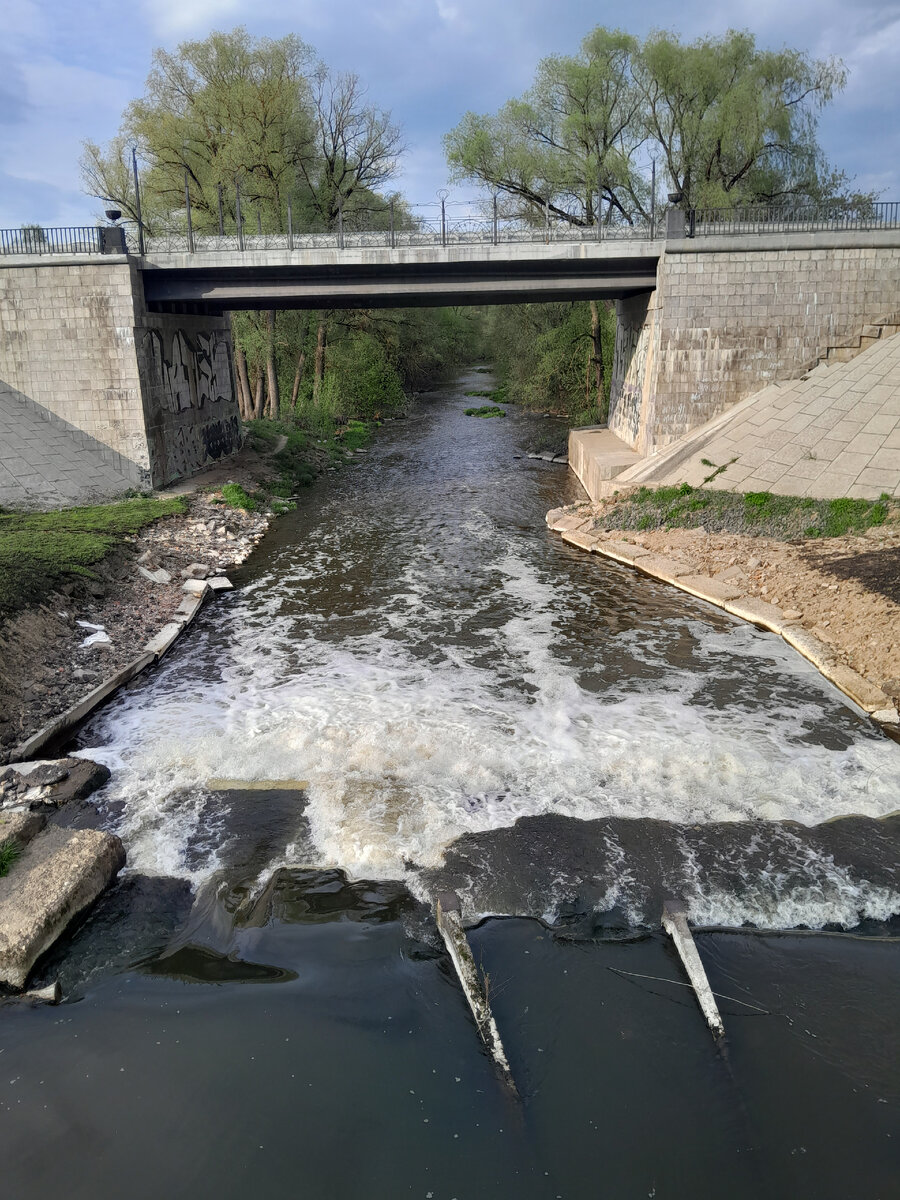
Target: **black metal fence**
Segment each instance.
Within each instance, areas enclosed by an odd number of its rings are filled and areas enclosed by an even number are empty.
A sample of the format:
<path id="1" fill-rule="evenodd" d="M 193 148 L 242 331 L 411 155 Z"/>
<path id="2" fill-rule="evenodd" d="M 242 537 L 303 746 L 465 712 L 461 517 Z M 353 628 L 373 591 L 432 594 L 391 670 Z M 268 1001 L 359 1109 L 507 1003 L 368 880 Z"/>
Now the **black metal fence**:
<path id="1" fill-rule="evenodd" d="M 448 204 L 403 207 L 396 220 L 393 206 L 378 215 L 378 229 L 372 214 L 339 212 L 332 230 L 308 232 L 295 230 L 289 204 L 280 230 L 264 232 L 261 214 L 237 205 L 235 215 L 227 223 L 220 209 L 211 233 L 204 225 L 207 215 L 192 211 L 188 194 L 182 227 L 151 233 L 134 222 L 115 226 L 71 227 L 26 226 L 0 231 L 0 255 L 29 255 L 119 253 L 126 249 L 133 254 L 161 252 L 204 253 L 230 251 L 416 247 L 526 243 L 583 243 L 661 238 L 666 236 L 666 214 L 662 212 L 649 222 L 579 225 L 547 210 L 538 217 L 505 216 L 496 205 L 485 208 Z M 671 224 L 670 235 L 702 238 L 706 236 L 838 231 L 900 230 L 900 202 L 879 202 L 857 206 L 756 206 L 734 209 L 689 209 L 684 215 L 682 233 L 680 220 Z"/>
<path id="2" fill-rule="evenodd" d="M 0 230 L 0 254 L 33 254 L 102 253 L 104 245 L 104 226 L 77 227 L 47 227 L 36 225 L 27 225 L 16 229 Z"/>
<path id="3" fill-rule="evenodd" d="M 855 207 L 834 204 L 789 206 L 783 205 L 759 205 L 734 209 L 691 209 L 686 216 L 687 236 L 700 236 L 808 232 L 888 230 L 900 228 L 900 202 L 872 202 Z"/>

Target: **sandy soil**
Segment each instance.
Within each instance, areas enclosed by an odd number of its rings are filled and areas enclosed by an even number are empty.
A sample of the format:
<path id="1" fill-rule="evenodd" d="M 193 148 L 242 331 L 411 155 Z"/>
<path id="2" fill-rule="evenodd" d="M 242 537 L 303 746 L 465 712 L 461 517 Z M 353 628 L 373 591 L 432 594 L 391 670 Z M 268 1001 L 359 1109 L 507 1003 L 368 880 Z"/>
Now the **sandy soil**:
<path id="1" fill-rule="evenodd" d="M 614 538 L 646 547 L 650 551 L 689 561 L 700 574 L 729 578 L 750 594 L 780 607 L 788 618 L 797 620 L 836 651 L 841 659 L 892 697 L 900 708 L 900 529 L 893 527 L 870 528 L 864 535 L 825 539 L 798 539 L 787 543 L 766 538 L 691 530 L 621 531 L 606 527 L 602 504 L 585 504 L 578 509 Z"/>

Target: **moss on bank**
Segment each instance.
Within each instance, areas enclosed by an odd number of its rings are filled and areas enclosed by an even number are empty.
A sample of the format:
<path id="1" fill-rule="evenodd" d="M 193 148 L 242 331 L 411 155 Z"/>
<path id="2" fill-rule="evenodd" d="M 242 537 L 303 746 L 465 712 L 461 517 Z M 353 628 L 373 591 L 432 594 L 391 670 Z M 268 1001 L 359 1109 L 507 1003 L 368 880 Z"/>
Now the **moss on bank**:
<path id="1" fill-rule="evenodd" d="M 55 589 L 80 577 L 91 579 L 97 577 L 90 568 L 102 560 L 124 536 L 133 534 L 159 518 L 186 513 L 186 501 L 179 497 L 165 500 L 138 498 L 110 504 L 59 510 L 43 513 L 0 512 L 0 619 L 52 593 Z"/>
<path id="2" fill-rule="evenodd" d="M 768 492 L 742 493 L 697 489 L 685 484 L 655 489 L 644 488 L 620 497 L 616 493 L 603 507 L 600 524 L 607 529 L 647 530 L 702 527 L 709 532 L 723 532 L 788 540 L 797 537 L 836 537 L 864 532 L 868 528 L 900 520 L 900 506 L 885 494 L 878 501 L 843 499 L 828 500 L 776 495 Z"/>

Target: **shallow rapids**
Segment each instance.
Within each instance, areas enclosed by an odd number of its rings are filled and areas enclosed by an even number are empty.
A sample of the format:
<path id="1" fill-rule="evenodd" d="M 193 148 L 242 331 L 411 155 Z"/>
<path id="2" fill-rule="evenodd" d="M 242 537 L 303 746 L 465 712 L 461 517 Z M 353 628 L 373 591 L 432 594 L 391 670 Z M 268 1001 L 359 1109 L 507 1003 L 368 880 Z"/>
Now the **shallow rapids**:
<path id="1" fill-rule="evenodd" d="M 494 889 L 462 868 L 454 882 L 470 895 L 469 916 L 491 911 L 553 916 L 579 897 L 622 908 L 631 922 L 656 921 L 660 886 L 684 890 L 693 919 L 712 924 L 845 925 L 900 913 L 900 889 L 893 868 L 878 871 L 879 822 L 855 859 L 800 829 L 850 814 L 875 819 L 900 809 L 900 751 L 783 642 L 628 570 L 581 554 L 544 529 L 544 513 L 580 491 L 566 468 L 515 456 L 553 423 L 510 410 L 506 421 L 464 417 L 465 391 L 485 387 L 485 374 L 472 374 L 421 401 L 411 419 L 382 428 L 371 452 L 302 495 L 297 511 L 281 519 L 235 579 L 237 590 L 208 609 L 159 670 L 102 712 L 82 733 L 80 749 L 114 769 L 102 803 L 128 848 L 130 870 L 203 882 L 219 874 L 263 882 L 277 866 L 342 869 L 352 878 L 403 880 L 423 898 L 451 852 L 462 862 L 470 838 L 494 838 L 501 851 L 473 856 L 472 864 L 506 861 L 513 876 Z M 597 848 L 569 869 L 527 821 L 518 826 L 516 855 L 503 855 L 503 843 L 520 817 L 570 820 L 569 842 Z M 303 792 L 213 792 L 207 782 L 219 778 L 308 781 Z M 729 841 L 729 872 L 709 882 L 725 825 L 755 823 L 747 838 Z M 660 875 L 661 854 L 640 833 L 668 821 L 667 852 L 681 864 Z M 709 865 L 682 828 L 706 829 Z M 581 837 L 579 822 L 611 821 L 599 837 Z"/>

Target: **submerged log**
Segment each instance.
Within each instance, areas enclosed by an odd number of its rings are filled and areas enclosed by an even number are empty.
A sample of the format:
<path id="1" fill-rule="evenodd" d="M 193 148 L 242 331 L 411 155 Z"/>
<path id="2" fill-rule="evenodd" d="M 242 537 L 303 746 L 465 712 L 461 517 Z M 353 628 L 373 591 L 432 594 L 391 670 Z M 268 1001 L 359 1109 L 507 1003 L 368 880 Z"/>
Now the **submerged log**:
<path id="1" fill-rule="evenodd" d="M 671 899 L 664 903 L 662 917 L 663 928 L 671 936 L 695 993 L 702 1012 L 715 1038 L 723 1038 L 725 1033 L 724 1025 L 687 921 L 686 907 L 682 901 Z"/>
<path id="2" fill-rule="evenodd" d="M 459 900 L 454 892 L 444 892 L 439 895 L 436 902 L 436 915 L 437 925 L 476 1023 L 481 1038 L 507 1085 L 513 1093 L 517 1094 L 515 1083 L 489 1004 L 488 999 L 461 921 Z"/>

